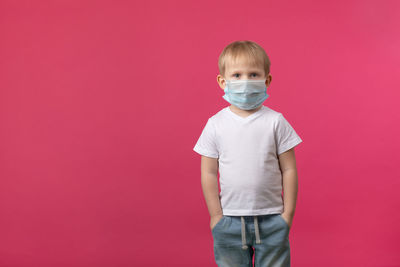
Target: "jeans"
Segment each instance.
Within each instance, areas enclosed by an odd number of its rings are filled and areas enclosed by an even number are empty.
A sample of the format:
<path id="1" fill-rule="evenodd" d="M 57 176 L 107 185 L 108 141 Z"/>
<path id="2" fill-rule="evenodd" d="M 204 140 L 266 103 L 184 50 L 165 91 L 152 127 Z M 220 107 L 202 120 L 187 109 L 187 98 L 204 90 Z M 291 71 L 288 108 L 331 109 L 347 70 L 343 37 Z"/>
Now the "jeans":
<path id="1" fill-rule="evenodd" d="M 290 259 L 289 226 L 280 214 L 267 214 L 269 215 L 247 216 L 232 216 L 224 215 L 211 230 L 214 243 L 214 254 L 216 263 L 220 267 L 253 267 L 253 254 L 254 256 L 254 267 L 290 267 Z"/>

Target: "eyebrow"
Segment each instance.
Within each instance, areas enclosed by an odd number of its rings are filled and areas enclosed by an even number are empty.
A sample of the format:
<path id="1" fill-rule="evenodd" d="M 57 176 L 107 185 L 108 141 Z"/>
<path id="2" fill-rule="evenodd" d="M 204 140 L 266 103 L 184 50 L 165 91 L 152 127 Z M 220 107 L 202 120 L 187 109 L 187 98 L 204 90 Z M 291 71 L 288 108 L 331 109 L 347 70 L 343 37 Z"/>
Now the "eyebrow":
<path id="1" fill-rule="evenodd" d="M 254 73 L 261 74 L 261 72 L 257 70 L 252 70 L 248 72 L 250 73 Z M 231 72 L 232 74 L 241 73 L 241 71 L 240 70 L 236 70 Z"/>

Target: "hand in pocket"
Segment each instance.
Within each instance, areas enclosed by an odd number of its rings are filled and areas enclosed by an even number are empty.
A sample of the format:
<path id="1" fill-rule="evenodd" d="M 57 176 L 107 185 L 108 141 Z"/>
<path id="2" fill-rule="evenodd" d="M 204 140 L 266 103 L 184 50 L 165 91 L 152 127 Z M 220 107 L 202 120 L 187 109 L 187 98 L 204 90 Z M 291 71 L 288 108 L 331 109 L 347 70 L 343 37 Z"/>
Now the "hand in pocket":
<path id="1" fill-rule="evenodd" d="M 215 215 L 217 216 L 212 216 L 210 220 L 210 227 L 212 231 L 216 225 L 222 220 L 223 216 L 224 215 Z"/>

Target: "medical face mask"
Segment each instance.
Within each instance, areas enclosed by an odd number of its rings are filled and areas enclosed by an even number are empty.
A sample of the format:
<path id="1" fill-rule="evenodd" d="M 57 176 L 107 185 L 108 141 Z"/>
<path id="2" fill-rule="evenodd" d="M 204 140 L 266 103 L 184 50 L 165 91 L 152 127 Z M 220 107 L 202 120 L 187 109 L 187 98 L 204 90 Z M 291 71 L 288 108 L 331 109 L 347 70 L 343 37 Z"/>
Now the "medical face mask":
<path id="1" fill-rule="evenodd" d="M 226 86 L 224 90 L 225 94 L 223 97 L 226 101 L 236 106 L 241 109 L 245 110 L 249 110 L 254 109 L 263 103 L 269 96 L 266 91 L 267 88 L 265 83 L 266 79 L 262 80 L 226 80 Z"/>

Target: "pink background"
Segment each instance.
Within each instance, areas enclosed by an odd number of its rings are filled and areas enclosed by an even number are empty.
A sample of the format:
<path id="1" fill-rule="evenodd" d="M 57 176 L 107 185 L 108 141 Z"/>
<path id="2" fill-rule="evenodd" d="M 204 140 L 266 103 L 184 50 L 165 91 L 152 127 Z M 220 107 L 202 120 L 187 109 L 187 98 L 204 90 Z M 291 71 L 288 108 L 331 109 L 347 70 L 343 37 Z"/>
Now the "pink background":
<path id="1" fill-rule="evenodd" d="M 250 39 L 262 45 L 271 59 L 272 83 L 268 90 L 270 96 L 264 105 L 283 113 L 304 141 L 296 149 L 299 180 L 299 192 L 296 212 L 290 234 L 292 267 L 322 266 L 383 267 L 400 266 L 399 185 L 400 114 L 399 110 L 400 84 L 400 1 L 395 1 L 200 1 L 8 1 L 0 1 L 0 266 L 215 266 L 208 212 L 200 185 L 200 156 L 192 150 L 208 118 L 228 105 L 216 81 L 218 57 L 224 46 L 235 40 Z"/>

